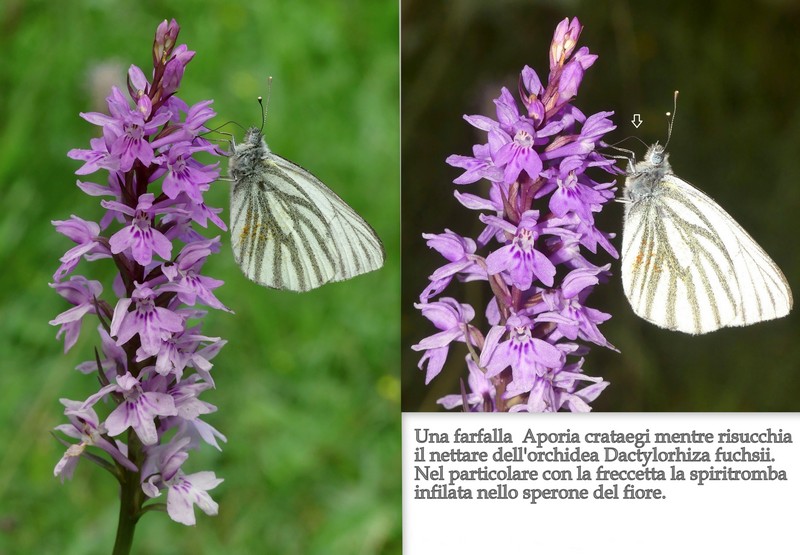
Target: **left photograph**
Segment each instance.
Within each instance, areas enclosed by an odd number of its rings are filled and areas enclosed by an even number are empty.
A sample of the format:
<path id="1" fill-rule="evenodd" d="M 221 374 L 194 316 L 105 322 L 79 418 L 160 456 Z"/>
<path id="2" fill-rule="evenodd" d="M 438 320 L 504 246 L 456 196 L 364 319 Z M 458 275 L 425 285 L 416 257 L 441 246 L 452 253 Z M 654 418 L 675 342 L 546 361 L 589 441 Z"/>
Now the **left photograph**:
<path id="1" fill-rule="evenodd" d="M 3 10 L 3 82 L 3 198 L 6 208 L 0 222 L 0 260 L 4 261 L 2 307 L 3 448 L 0 452 L 0 551 L 107 553 L 263 552 L 288 553 L 401 553 L 400 456 L 400 281 L 399 6 L 383 2 L 284 3 L 204 7 L 176 1 L 123 10 L 88 2 L 35 8 L 22 4 Z"/>

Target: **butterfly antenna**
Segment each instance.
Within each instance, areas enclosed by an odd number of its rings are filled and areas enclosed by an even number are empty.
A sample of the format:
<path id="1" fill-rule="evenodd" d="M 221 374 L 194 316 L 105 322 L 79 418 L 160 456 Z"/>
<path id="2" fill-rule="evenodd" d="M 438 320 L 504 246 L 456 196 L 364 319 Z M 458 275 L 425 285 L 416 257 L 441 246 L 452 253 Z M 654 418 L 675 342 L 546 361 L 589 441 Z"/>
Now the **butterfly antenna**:
<path id="1" fill-rule="evenodd" d="M 235 125 L 242 129 L 242 130 L 247 131 L 242 125 L 237 122 L 231 120 L 213 129 L 211 129 L 200 134 L 199 136 L 204 136 L 211 133 L 219 133 L 227 135 L 230 135 L 230 133 L 223 133 L 219 131 L 219 130 L 228 125 Z"/>
<path id="2" fill-rule="evenodd" d="M 232 133 L 226 132 L 221 131 L 221 129 L 229 125 L 235 125 L 246 131 L 246 130 L 242 125 L 237 122 L 231 120 L 213 129 L 208 130 L 198 135 L 200 137 L 205 137 L 210 134 L 214 133 L 222 135 L 227 138 L 223 139 L 215 138 L 208 138 L 209 141 L 216 142 L 220 142 L 227 141 L 233 149 L 235 146 L 235 142 L 234 137 Z"/>
<path id="3" fill-rule="evenodd" d="M 258 101 L 261 107 L 262 115 L 262 124 L 259 132 L 263 132 L 263 129 L 266 123 L 267 117 L 268 108 L 271 95 L 271 90 L 272 76 L 268 76 L 268 94 L 266 103 L 266 107 L 261 96 L 258 97 Z"/>
<path id="4" fill-rule="evenodd" d="M 672 131 L 675 117 L 677 110 L 677 100 L 679 92 L 677 89 L 674 93 L 674 105 L 672 113 L 668 112 L 666 114 L 669 119 L 668 130 L 668 135 L 667 140 L 664 146 L 665 150 L 671 138 Z"/>

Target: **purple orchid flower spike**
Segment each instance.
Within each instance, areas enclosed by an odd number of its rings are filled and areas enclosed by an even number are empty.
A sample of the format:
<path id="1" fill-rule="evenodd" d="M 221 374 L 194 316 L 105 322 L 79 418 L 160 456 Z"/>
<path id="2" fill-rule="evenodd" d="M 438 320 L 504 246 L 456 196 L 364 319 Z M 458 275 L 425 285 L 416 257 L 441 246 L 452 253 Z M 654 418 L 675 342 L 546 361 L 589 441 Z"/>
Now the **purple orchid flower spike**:
<path id="1" fill-rule="evenodd" d="M 596 150 L 603 145 L 603 136 L 614 128 L 609 111 L 586 116 L 572 103 L 588 68 L 598 57 L 577 44 L 582 28 L 577 18 L 563 20 L 555 30 L 549 53 L 549 75 L 546 85 L 527 65 L 520 74 L 519 101 L 504 87 L 495 101 L 495 119 L 479 115 L 465 116 L 466 121 L 486 134 L 486 143 L 473 146 L 472 156 L 451 155 L 446 162 L 465 171 L 453 180 L 460 187 L 486 179 L 490 185 L 488 198 L 470 192 L 456 191 L 456 199 L 468 209 L 480 212 L 479 219 L 486 226 L 475 240 L 448 229 L 443 234 L 422 234 L 431 248 L 443 255 L 446 264 L 433 272 L 416 308 L 439 330 L 411 347 L 424 352 L 418 366 L 426 371 L 426 385 L 441 372 L 448 356 L 465 344 L 468 377 L 462 393 L 443 397 L 438 402 L 446 408 L 470 411 L 587 411 L 609 382 L 582 373 L 589 342 L 614 350 L 598 327 L 611 316 L 585 304 L 594 287 L 608 279 L 610 264 L 597 265 L 590 260 L 602 249 L 612 257 L 619 257 L 609 239 L 614 236 L 595 227 L 595 216 L 614 196 L 614 182 L 596 182 L 592 172 L 620 173 L 613 161 Z M 484 332 L 474 322 L 478 309 L 449 297 L 436 298 L 454 281 L 488 282 L 493 297 L 483 309 L 489 328 Z"/>
<path id="2" fill-rule="evenodd" d="M 153 46 L 153 68 L 149 78 L 144 70 L 132 65 L 128 71 L 127 94 L 115 86 L 108 98 L 108 114 L 86 113 L 80 116 L 101 128 L 102 136 L 91 140 L 89 149 L 72 149 L 67 155 L 84 163 L 75 173 L 107 172 L 95 182 L 77 182 L 80 190 L 93 197 L 107 197 L 99 202 L 106 212 L 98 224 L 73 215 L 67 220 L 52 221 L 57 231 L 75 243 L 61 258 L 51 286 L 72 306 L 49 323 L 60 327 L 57 337 L 64 337 L 64 350 L 76 347 L 84 318 L 97 319 L 95 359 L 77 366 L 82 373 L 96 373 L 101 388 L 83 401 L 62 400 L 69 423 L 56 427 L 68 449 L 53 471 L 63 480 L 71 477 L 80 460 L 89 460 L 110 471 L 121 483 L 120 519 L 115 553 L 129 552 L 136 522 L 143 513 L 163 503 L 157 499 L 166 491 L 165 511 L 174 521 L 195 525 L 194 504 L 210 515 L 217 514 L 217 505 L 207 492 L 223 481 L 210 471 L 190 472 L 183 467 L 192 451 L 204 443 L 217 447 L 226 438 L 201 418 L 217 409 L 198 397 L 213 385 L 211 360 L 226 341 L 201 333 L 206 308 L 228 311 L 214 292 L 224 283 L 202 273 L 207 258 L 220 250 L 219 238 L 207 239 L 194 228 L 211 223 L 224 230 L 218 209 L 205 205 L 203 195 L 219 174 L 218 164 L 199 163 L 197 154 L 221 155 L 217 148 L 202 137 L 206 122 L 215 115 L 208 100 L 189 106 L 175 95 L 183 74 L 194 53 L 176 42 L 180 26 L 174 21 L 159 24 Z M 119 271 L 113 282 L 105 285 L 75 273 L 83 263 L 111 258 Z"/>

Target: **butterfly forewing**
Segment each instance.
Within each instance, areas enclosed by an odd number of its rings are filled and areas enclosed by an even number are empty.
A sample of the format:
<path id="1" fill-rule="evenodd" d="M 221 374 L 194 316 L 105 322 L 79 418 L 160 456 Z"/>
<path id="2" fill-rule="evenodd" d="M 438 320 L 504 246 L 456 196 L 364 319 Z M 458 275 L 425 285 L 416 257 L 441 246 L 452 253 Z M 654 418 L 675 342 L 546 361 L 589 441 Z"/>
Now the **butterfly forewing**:
<path id="1" fill-rule="evenodd" d="M 259 134 L 250 130 L 245 143 L 236 147 L 231 162 L 231 174 L 234 181 L 231 198 L 231 236 L 235 259 L 247 277 L 260 284 L 279 289 L 306 291 L 330 282 L 344 280 L 382 267 L 384 256 L 382 244 L 370 226 L 340 198 L 309 172 L 295 164 L 270 152 Z"/>
<path id="2" fill-rule="evenodd" d="M 729 326 L 741 326 L 785 316 L 792 307 L 792 296 L 785 278 L 777 266 L 757 243 L 712 199 L 672 173 L 665 159 L 661 163 L 645 164 L 644 170 L 630 173 L 626 185 L 627 202 L 623 234 L 622 267 L 623 288 L 636 314 L 658 326 L 693 334 L 701 334 Z"/>

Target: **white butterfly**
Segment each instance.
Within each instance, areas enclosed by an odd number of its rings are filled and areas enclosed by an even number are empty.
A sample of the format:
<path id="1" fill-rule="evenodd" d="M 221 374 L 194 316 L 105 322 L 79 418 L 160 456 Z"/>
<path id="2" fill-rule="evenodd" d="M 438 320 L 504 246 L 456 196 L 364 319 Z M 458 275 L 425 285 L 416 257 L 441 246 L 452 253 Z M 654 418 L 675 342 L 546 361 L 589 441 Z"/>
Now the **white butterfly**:
<path id="1" fill-rule="evenodd" d="M 702 334 L 730 326 L 742 326 L 786 316 L 792 308 L 793 300 L 787 280 L 779 268 L 747 232 L 711 198 L 673 173 L 664 147 L 657 143 L 649 148 L 642 162 L 629 164 L 624 191 L 625 208 L 622 253 L 622 278 L 624 291 L 637 315 L 661 327 L 692 334 Z"/>
<path id="2" fill-rule="evenodd" d="M 271 152 L 267 146 L 259 129 L 254 127 L 247 130 L 243 143 L 233 145 L 233 153 L 229 161 L 229 171 L 233 184 L 231 192 L 231 242 L 236 261 L 246 276 L 259 284 L 274 288 L 296 291 L 307 291 L 330 282 L 340 281 L 380 268 L 385 260 L 383 245 L 372 228 L 345 202 L 307 170 Z"/>

